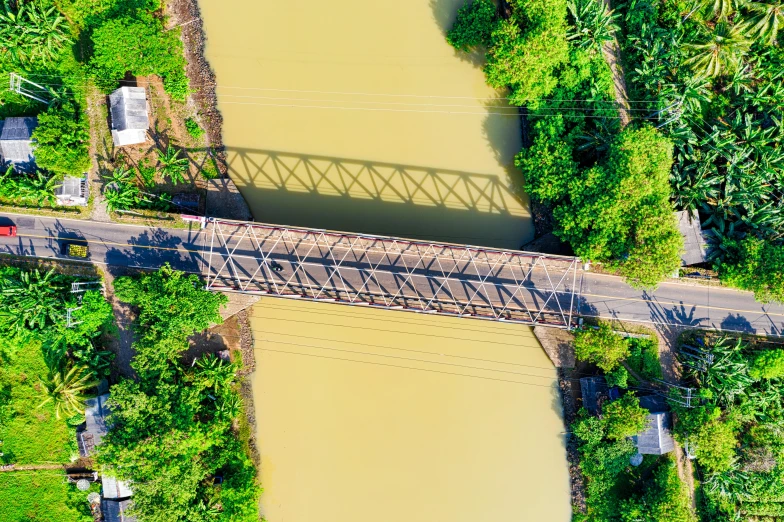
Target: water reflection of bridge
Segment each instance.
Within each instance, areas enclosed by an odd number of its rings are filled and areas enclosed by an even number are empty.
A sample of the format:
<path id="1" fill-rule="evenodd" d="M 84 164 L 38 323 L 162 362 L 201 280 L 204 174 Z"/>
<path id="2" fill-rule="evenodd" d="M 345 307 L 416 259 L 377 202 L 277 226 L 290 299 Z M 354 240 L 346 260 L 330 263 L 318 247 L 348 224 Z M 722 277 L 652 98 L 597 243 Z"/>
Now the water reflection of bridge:
<path id="1" fill-rule="evenodd" d="M 476 247 L 422 242 L 380 236 L 360 235 L 244 222 L 212 221 L 210 225 L 207 288 L 374 307 L 566 328 L 573 327 L 578 272 L 581 268 L 578 258 L 553 256 Z"/>

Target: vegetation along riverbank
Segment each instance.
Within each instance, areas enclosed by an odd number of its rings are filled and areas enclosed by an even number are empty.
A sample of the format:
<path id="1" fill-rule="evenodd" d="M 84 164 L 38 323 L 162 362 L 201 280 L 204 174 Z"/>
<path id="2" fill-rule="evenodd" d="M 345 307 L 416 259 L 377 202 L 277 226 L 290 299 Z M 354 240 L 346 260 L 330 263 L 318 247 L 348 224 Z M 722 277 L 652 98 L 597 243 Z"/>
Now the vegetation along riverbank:
<path id="1" fill-rule="evenodd" d="M 614 11 L 599 0 L 540 2 L 536 0 L 491 1 L 477 0 L 464 5 L 446 38 L 457 50 L 484 53 L 487 83 L 508 90 L 511 102 L 525 107 L 531 127 L 531 146 L 520 153 L 516 163 L 525 175 L 526 191 L 538 202 L 553 209 L 554 233 L 580 256 L 615 268 L 632 284 L 650 288 L 679 268 L 682 245 L 672 211 L 694 211 L 699 217 L 710 248 L 707 266 L 716 270 L 724 283 L 754 292 L 760 300 L 782 300 L 784 281 L 780 277 L 782 227 L 780 193 L 784 159 L 780 153 L 782 92 L 780 85 L 783 55 L 778 30 L 783 15 L 779 3 L 681 2 L 673 0 L 636 0 L 614 3 Z M 618 107 L 611 71 L 601 51 L 605 43 L 618 39 L 631 108 Z M 618 109 L 631 113 L 631 124 L 623 127 Z"/>

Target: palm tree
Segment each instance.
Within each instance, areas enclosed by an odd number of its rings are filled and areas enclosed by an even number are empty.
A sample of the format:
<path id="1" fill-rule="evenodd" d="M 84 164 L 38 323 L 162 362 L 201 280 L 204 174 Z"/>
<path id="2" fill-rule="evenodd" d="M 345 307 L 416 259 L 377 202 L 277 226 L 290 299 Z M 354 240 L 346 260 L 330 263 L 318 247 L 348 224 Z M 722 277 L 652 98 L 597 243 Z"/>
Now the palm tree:
<path id="1" fill-rule="evenodd" d="M 781 26 L 784 25 L 784 4 L 778 3 L 771 4 L 763 2 L 752 1 L 747 3 L 745 6 L 752 14 L 749 20 L 750 34 L 758 37 L 764 40 L 768 45 L 775 45 L 777 41 L 778 32 Z"/>
<path id="2" fill-rule="evenodd" d="M 744 27 L 738 25 L 732 26 L 726 22 L 722 21 L 717 23 L 709 41 L 702 44 L 688 44 L 687 47 L 694 50 L 695 54 L 683 63 L 691 66 L 695 73 L 705 77 L 715 77 L 728 70 L 734 69 L 741 63 L 742 59 L 750 49 L 751 43 L 744 35 Z"/>
<path id="3" fill-rule="evenodd" d="M 168 145 L 165 150 L 158 150 L 158 159 L 160 166 L 161 175 L 164 177 L 169 177 L 173 184 L 185 182 L 184 174 L 188 169 L 189 163 L 188 159 L 180 156 L 181 150 Z"/>
<path id="4" fill-rule="evenodd" d="M 9 53 L 13 60 L 18 63 L 39 62 L 47 63 L 54 60 L 65 45 L 71 41 L 66 34 L 66 21 L 57 11 L 56 7 L 52 6 L 46 9 L 41 2 L 36 1 L 27 3 L 17 2 L 18 9 L 12 8 L 10 2 L 6 0 L 0 8 L 0 50 Z"/>
<path id="5" fill-rule="evenodd" d="M 56 417 L 60 420 L 62 413 L 69 417 L 84 412 L 84 401 L 86 397 L 86 391 L 98 384 L 93 375 L 86 366 L 74 365 L 67 370 L 60 369 L 49 374 L 48 382 L 40 381 L 45 390 L 45 399 L 38 407 L 40 408 L 50 402 L 54 403 Z"/>
<path id="6" fill-rule="evenodd" d="M 745 0 L 697 0 L 692 11 L 692 12 L 703 9 L 707 11 L 716 19 L 721 20 L 725 20 L 740 7 L 745 3 Z"/>

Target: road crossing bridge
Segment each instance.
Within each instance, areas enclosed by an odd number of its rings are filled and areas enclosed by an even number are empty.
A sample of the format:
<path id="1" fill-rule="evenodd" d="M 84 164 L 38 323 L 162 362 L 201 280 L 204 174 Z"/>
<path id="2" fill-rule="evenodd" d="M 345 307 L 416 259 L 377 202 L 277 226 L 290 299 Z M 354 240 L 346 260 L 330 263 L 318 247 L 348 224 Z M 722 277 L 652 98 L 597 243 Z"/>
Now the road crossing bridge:
<path id="1" fill-rule="evenodd" d="M 578 258 L 441 243 L 435 243 L 363 234 L 356 234 L 246 222 L 210 219 L 207 225 L 207 289 L 229 291 L 407 311 L 571 329 L 577 322 L 578 290 L 583 266 Z"/>

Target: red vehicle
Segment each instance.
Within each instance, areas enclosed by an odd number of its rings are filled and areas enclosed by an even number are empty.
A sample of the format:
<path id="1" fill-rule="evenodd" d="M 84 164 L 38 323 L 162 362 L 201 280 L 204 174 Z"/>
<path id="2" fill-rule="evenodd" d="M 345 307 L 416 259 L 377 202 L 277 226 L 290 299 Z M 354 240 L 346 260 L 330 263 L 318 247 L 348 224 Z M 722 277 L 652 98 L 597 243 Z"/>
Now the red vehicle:
<path id="1" fill-rule="evenodd" d="M 15 237 L 17 234 L 17 230 L 15 225 L 10 225 L 6 226 L 0 226 L 0 236 L 4 236 Z"/>

